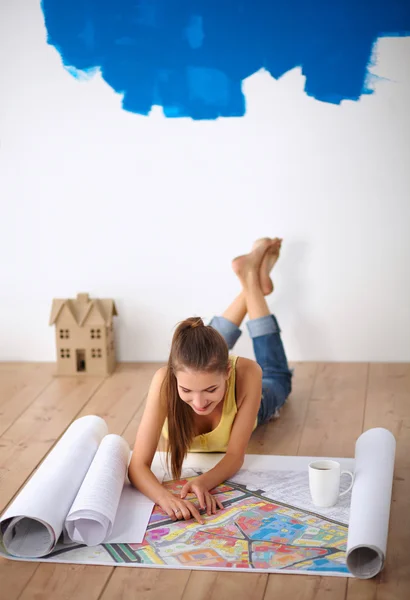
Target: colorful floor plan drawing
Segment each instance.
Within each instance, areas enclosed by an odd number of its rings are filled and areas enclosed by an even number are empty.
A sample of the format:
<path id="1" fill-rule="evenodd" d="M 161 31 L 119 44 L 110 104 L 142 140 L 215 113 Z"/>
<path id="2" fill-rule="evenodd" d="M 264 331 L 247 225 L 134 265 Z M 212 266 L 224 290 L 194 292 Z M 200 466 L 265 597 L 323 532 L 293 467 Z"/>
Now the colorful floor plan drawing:
<path id="1" fill-rule="evenodd" d="M 133 566 L 148 566 L 199 569 L 216 569 L 284 571 L 331 574 L 345 576 L 349 574 L 345 560 L 345 554 L 348 530 L 347 525 L 273 500 L 264 496 L 263 490 L 248 490 L 245 485 L 226 481 L 212 492 L 223 502 L 224 508 L 211 517 L 204 515 L 206 523 L 202 525 L 193 520 L 173 522 L 157 505 L 154 509 L 143 542 L 139 544 L 105 544 L 94 549 L 82 547 L 60 550 L 49 555 L 50 561 L 57 558 L 64 562 L 72 562 L 76 554 L 80 562 L 93 562 Z M 187 478 L 163 484 L 174 494 L 178 495 Z M 196 502 L 193 493 L 188 499 Z M 94 550 L 94 560 L 89 554 Z"/>
<path id="2" fill-rule="evenodd" d="M 350 517 L 351 491 L 340 497 L 334 506 L 317 508 L 312 501 L 309 488 L 309 474 L 307 468 L 301 471 L 293 470 L 257 470 L 242 469 L 231 478 L 231 483 L 246 485 L 247 491 L 256 491 L 263 490 L 263 495 L 277 503 L 284 503 L 304 511 L 318 513 L 323 517 L 347 525 Z M 350 476 L 342 476 L 340 484 L 340 492 L 346 491 L 350 484 Z M 190 476 L 184 472 L 185 477 Z"/>

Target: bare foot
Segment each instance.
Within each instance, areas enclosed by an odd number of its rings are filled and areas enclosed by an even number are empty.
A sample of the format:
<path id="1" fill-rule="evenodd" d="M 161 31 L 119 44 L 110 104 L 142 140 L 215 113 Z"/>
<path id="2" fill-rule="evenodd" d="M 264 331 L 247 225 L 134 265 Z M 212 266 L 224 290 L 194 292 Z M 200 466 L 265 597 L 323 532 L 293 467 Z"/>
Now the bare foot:
<path id="1" fill-rule="evenodd" d="M 265 245 L 268 239 L 270 243 L 267 248 L 261 264 L 259 273 L 261 289 L 265 296 L 273 292 L 274 287 L 271 279 L 269 275 L 273 267 L 276 263 L 279 257 L 282 241 L 280 238 L 262 238 L 255 241 L 253 245 L 253 250 L 261 245 Z"/>
<path id="2" fill-rule="evenodd" d="M 259 280 L 259 272 L 263 258 L 268 249 L 271 244 L 270 238 L 261 239 L 257 247 L 253 248 L 250 253 L 236 257 L 232 262 L 232 267 L 238 278 L 242 281 L 247 278 L 253 276 Z"/>

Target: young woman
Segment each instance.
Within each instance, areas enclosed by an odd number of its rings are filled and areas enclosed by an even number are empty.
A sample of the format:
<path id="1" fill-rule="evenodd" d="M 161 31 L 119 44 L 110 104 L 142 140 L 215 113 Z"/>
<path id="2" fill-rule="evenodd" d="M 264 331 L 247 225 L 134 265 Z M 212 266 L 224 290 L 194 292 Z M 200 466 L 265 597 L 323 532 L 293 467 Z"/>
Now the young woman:
<path id="1" fill-rule="evenodd" d="M 181 322 L 174 333 L 168 364 L 157 371 L 152 379 L 143 416 L 138 430 L 129 468 L 129 481 L 161 507 L 173 520 L 194 518 L 203 523 L 202 519 L 194 504 L 185 498 L 189 491 L 195 494 L 202 509 L 206 509 L 208 516 L 223 506 L 209 491 L 235 474 L 242 466 L 247 445 L 252 432 L 258 426 L 276 415 L 290 393 L 292 373 L 289 369 L 276 319 L 271 313 L 264 297 L 274 290 L 269 275 L 278 258 L 282 239 L 261 238 L 254 243 L 252 251 L 233 260 L 232 266 L 242 285 L 242 291 L 222 315 L 213 318 L 206 327 L 201 318 L 193 317 Z M 174 496 L 159 483 L 150 468 L 161 434 L 168 440 L 168 450 L 173 476 L 178 479 L 186 452 L 225 452 L 223 459 L 209 471 L 191 480 L 182 488 L 180 497 Z M 247 325 L 252 341 L 257 362 L 228 354 L 241 334 L 240 326 L 247 312 L 249 317 Z"/>

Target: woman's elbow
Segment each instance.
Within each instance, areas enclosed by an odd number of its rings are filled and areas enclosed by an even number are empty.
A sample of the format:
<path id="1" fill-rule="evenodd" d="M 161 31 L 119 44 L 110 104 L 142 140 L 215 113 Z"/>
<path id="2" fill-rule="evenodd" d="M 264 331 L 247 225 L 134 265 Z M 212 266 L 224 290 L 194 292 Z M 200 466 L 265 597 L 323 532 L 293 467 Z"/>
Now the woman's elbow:
<path id="1" fill-rule="evenodd" d="M 139 461 L 133 460 L 131 458 L 131 460 L 128 467 L 128 477 L 131 483 L 135 486 L 139 477 L 143 472 L 145 468 L 149 468 L 149 466 Z"/>
<path id="2" fill-rule="evenodd" d="M 245 456 L 245 454 L 243 453 L 239 453 L 237 452 L 233 453 L 229 453 L 228 451 L 227 455 L 229 456 L 232 463 L 232 467 L 234 468 L 236 473 L 243 465 Z"/>

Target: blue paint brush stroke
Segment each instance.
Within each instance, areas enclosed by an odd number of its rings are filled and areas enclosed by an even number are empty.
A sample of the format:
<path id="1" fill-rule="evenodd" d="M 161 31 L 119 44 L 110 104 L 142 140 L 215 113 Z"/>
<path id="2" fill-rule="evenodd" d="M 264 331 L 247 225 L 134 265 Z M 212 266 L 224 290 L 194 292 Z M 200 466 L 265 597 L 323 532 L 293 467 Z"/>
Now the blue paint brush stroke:
<path id="1" fill-rule="evenodd" d="M 66 67 L 71 67 L 70 72 L 89 71 L 99 67 L 105 81 L 117 92 L 123 94 L 123 109 L 147 116 L 153 105 L 161 105 L 167 117 L 190 117 L 194 119 L 211 119 L 245 115 L 246 106 L 241 87 L 244 79 L 264 67 L 275 79 L 299 65 L 306 78 L 305 92 L 320 101 L 338 104 L 343 100 L 358 100 L 363 93 L 371 93 L 364 85 L 373 45 L 378 38 L 387 35 L 403 36 L 410 35 L 410 0 L 402 0 L 240 0 L 41 0 L 49 42 L 58 50 Z"/>

